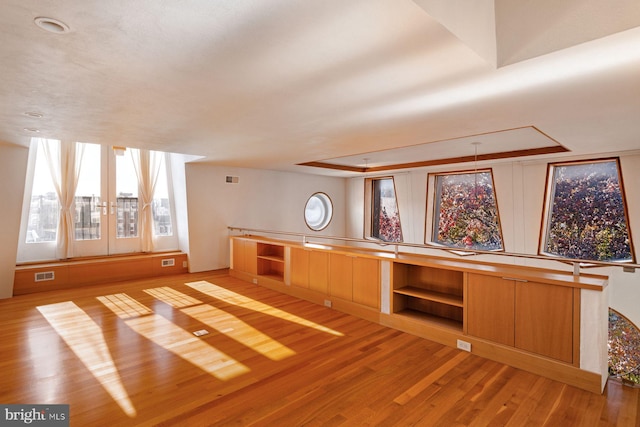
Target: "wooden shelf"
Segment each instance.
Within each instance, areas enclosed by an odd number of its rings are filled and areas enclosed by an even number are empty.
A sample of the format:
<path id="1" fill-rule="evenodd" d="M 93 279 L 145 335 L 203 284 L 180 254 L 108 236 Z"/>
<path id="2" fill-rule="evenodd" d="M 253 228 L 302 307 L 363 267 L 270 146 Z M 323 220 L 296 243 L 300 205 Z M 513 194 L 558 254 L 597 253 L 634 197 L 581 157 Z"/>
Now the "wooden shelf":
<path id="1" fill-rule="evenodd" d="M 282 275 L 275 273 L 269 273 L 267 274 L 260 274 L 259 277 L 269 279 L 273 281 L 282 282 L 283 282 L 284 279 L 283 279 Z"/>
<path id="2" fill-rule="evenodd" d="M 408 318 L 415 319 L 434 325 L 444 326 L 459 331 L 463 330 L 464 303 L 463 294 L 464 272 L 418 265 L 411 265 L 403 263 L 393 263 L 393 273 L 392 312 Z"/>
<path id="3" fill-rule="evenodd" d="M 455 295 L 432 291 L 421 288 L 411 286 L 407 286 L 394 290 L 394 293 L 414 297 L 425 300 L 437 302 L 458 307 L 463 307 L 463 298 Z"/>
<path id="4" fill-rule="evenodd" d="M 284 263 L 284 257 L 280 256 L 262 255 L 257 256 L 258 259 L 262 259 L 277 262 Z"/>
<path id="5" fill-rule="evenodd" d="M 463 328 L 462 322 L 453 319 L 442 317 L 416 310 L 405 309 L 393 314 L 398 316 L 430 325 L 453 330 L 457 332 L 462 332 Z"/>

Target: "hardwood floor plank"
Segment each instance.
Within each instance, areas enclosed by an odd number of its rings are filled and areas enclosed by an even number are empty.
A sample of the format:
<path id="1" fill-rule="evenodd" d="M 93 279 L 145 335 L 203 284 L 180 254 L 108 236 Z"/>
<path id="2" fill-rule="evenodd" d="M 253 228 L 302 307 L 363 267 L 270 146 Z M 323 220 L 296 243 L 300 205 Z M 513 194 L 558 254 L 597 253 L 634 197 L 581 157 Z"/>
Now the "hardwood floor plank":
<path id="1" fill-rule="evenodd" d="M 231 277 L 224 271 L 160 277 L 20 296 L 0 302 L 0 370 L 0 403 L 70 403 L 72 425 L 111 426 L 363 426 L 457 426 L 480 425 L 540 426 L 638 426 L 639 391 L 610 381 L 603 395 L 597 395 L 327 308 Z M 191 332 L 205 328 L 210 333 L 196 338 Z"/>

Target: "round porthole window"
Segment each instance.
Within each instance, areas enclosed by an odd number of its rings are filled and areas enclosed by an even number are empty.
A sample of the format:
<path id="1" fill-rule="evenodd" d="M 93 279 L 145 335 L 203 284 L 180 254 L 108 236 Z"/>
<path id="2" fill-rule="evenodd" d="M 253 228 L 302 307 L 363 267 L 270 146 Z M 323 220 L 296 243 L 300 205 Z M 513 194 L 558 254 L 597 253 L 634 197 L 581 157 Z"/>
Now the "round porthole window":
<path id="1" fill-rule="evenodd" d="M 319 192 L 313 194 L 308 200 L 305 206 L 305 210 L 304 214 L 306 223 L 309 228 L 315 231 L 321 230 L 327 227 L 332 218 L 332 202 L 327 194 Z"/>

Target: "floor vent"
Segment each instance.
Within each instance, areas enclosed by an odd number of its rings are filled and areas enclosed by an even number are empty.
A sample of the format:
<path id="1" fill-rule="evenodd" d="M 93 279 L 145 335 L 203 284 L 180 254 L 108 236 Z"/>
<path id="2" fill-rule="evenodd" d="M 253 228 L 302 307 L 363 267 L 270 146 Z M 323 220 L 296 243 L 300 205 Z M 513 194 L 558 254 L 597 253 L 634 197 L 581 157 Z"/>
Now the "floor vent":
<path id="1" fill-rule="evenodd" d="M 55 279 L 55 275 L 54 271 L 47 271 L 45 272 L 39 272 L 35 273 L 35 282 L 47 281 L 51 281 Z"/>
<path id="2" fill-rule="evenodd" d="M 175 264 L 175 259 L 171 258 L 172 259 L 162 259 L 161 262 L 161 266 L 163 267 L 167 267 L 174 266 Z"/>

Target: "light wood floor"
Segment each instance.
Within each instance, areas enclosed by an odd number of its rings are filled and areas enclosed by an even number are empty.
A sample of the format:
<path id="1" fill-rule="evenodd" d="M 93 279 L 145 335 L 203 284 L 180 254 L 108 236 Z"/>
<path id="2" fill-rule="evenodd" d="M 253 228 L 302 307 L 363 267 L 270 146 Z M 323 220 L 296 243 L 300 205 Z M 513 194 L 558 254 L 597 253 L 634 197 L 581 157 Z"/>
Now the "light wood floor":
<path id="1" fill-rule="evenodd" d="M 225 272 L 211 272 L 93 286 L 75 290 L 28 295 L 0 301 L 0 403 L 70 403 L 71 426 L 135 425 L 198 426 L 214 425 L 315 426 L 500 425 L 527 426 L 640 426 L 640 392 L 610 381 L 604 395 L 594 394 L 497 363 L 229 277 Z M 204 328 L 210 333 L 198 339 L 191 333 Z"/>

